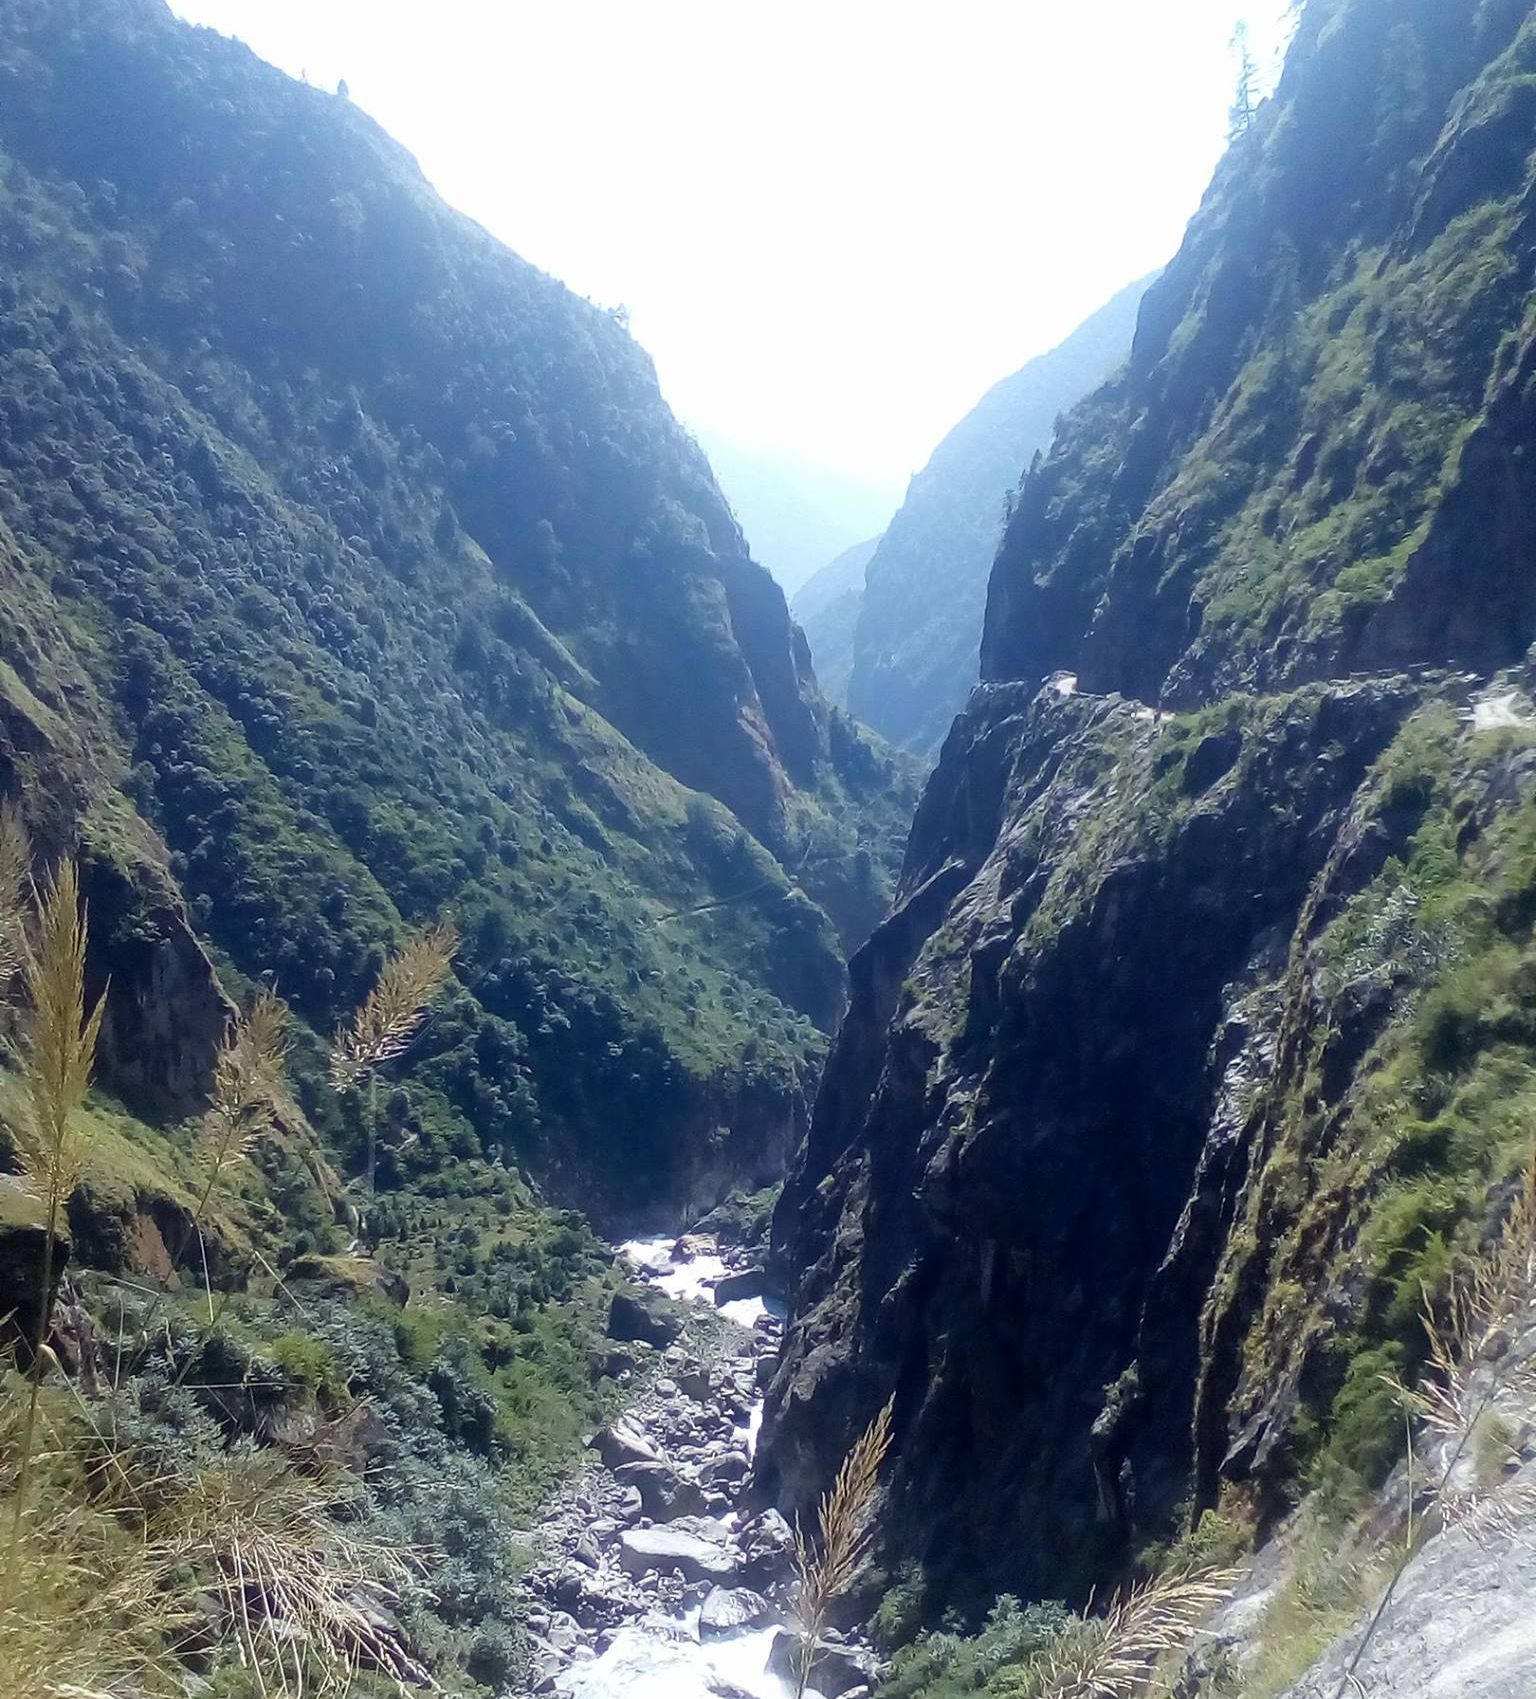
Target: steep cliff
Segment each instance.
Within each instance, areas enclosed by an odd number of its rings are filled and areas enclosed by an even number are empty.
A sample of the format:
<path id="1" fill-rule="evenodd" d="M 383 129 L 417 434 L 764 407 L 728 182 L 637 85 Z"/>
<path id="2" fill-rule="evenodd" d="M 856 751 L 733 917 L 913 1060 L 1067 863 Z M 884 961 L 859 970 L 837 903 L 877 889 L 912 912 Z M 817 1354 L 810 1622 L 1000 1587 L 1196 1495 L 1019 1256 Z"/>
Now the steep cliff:
<path id="1" fill-rule="evenodd" d="M 830 701 L 846 707 L 847 689 L 852 666 L 854 636 L 864 593 L 865 570 L 879 543 L 878 537 L 845 550 L 811 576 L 793 596 L 790 609 L 806 635 L 819 684 Z"/>
<path id="2" fill-rule="evenodd" d="M 0 644 L 4 779 L 48 848 L 94 843 L 102 965 L 118 986 L 105 1083 L 155 1114 L 193 1105 L 224 1007 L 205 948 L 239 979 L 269 975 L 320 1032 L 359 997 L 402 925 L 451 906 L 465 930 L 460 999 L 413 1060 L 418 1164 L 466 1151 L 519 1161 L 592 1204 L 678 1214 L 778 1168 L 844 992 L 840 957 L 879 917 L 902 802 L 886 762 L 822 701 L 780 591 L 752 559 L 702 456 L 662 403 L 649 361 L 618 322 L 515 257 L 437 199 L 404 153 L 347 101 L 285 79 L 232 41 L 179 24 L 157 0 L 20 0 L 0 30 L 0 516 L 5 526 Z"/>
<path id="3" fill-rule="evenodd" d="M 1217 1504 L 1261 1537 L 1302 1476 L 1374 1480 L 1401 1450 L 1402 1416 L 1382 1377 L 1416 1372 L 1426 1347 L 1418 1307 L 1486 1222 L 1528 1149 L 1536 1024 L 1531 935 L 1536 745 L 1530 701 L 1536 586 L 1526 533 L 1531 504 L 1536 22 L 1514 0 L 1312 0 L 1277 94 L 1227 156 L 1175 262 L 1146 295 L 1129 367 L 1065 420 L 1049 458 L 1027 478 L 992 575 L 978 691 L 952 729 L 920 806 L 894 911 L 852 963 L 853 997 L 775 1225 L 777 1255 L 795 1283 L 789 1341 L 770 1395 L 759 1481 L 803 1507 L 865 1421 L 894 1394 L 898 1441 L 884 1526 L 888 1559 L 922 1564 L 931 1608 L 1001 1592 L 1077 1597 Z"/>
<path id="4" fill-rule="evenodd" d="M 846 696 L 851 713 L 899 746 L 931 758 L 977 679 L 977 658 L 990 570 L 1013 493 L 1033 456 L 1049 447 L 1059 418 L 1121 365 L 1129 352 L 1138 307 L 1149 279 L 1128 286 L 1058 346 L 1000 382 L 949 432 L 917 475 L 868 564 L 856 614 Z"/>

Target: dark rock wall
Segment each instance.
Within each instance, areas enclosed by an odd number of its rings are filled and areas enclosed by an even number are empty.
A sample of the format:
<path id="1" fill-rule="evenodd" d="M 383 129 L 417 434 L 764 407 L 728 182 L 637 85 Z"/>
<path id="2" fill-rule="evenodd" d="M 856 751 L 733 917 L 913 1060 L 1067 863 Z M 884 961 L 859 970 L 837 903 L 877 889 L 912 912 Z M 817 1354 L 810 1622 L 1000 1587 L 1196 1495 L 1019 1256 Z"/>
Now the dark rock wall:
<path id="1" fill-rule="evenodd" d="M 1528 213 L 1532 130 L 1519 122 L 1536 41 L 1526 6 L 1384 0 L 1313 0 L 1278 94 L 1223 164 L 1179 256 L 1146 297 L 1130 367 L 1065 420 L 1052 455 L 1027 480 L 992 574 L 980 687 L 953 727 L 919 809 L 895 910 L 853 962 L 851 1003 L 775 1225 L 775 1258 L 796 1283 L 786 1349 L 769 1397 L 758 1489 L 807 1508 L 860 1428 L 894 1394 L 898 1442 L 882 1530 L 888 1564 L 920 1559 L 936 1600 L 1083 1594 L 1243 1482 L 1263 1516 L 1319 1446 L 1358 1444 L 1358 1406 L 1387 1363 L 1412 1358 L 1414 1259 L 1496 1199 L 1505 1145 L 1482 1107 L 1435 1145 L 1433 1184 L 1393 1164 L 1396 1120 L 1470 1100 L 1435 1069 L 1479 1069 L 1477 1044 L 1437 1061 L 1412 1010 L 1433 1002 L 1448 961 L 1482 961 L 1478 927 L 1422 922 L 1447 884 L 1502 917 L 1529 799 L 1524 757 L 1470 723 L 1470 699 L 1536 635 L 1530 550 L 1529 288 L 1536 244 Z M 1424 1223 L 1385 1250 L 1406 1186 Z M 1515 920 L 1497 949 L 1524 949 Z"/>

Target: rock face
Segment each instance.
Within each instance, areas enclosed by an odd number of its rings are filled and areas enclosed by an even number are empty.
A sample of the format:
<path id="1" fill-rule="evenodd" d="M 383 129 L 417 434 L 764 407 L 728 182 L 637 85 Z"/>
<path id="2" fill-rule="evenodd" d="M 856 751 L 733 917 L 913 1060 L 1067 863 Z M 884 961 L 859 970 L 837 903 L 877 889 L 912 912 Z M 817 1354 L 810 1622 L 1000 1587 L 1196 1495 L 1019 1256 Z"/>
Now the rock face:
<path id="1" fill-rule="evenodd" d="M 0 1325 L 0 1347 L 15 1351 L 23 1363 L 31 1361 L 44 1311 L 43 1271 L 46 1249 L 46 1209 L 20 1182 L 0 1175 L 0 1292 L 6 1293 L 6 1311 Z M 71 1249 L 67 1230 L 55 1233 L 46 1305 L 49 1317 Z"/>
<path id="2" fill-rule="evenodd" d="M 992 576 L 980 686 L 950 732 L 916 818 L 895 909 L 852 963 L 853 997 L 775 1223 L 775 1267 L 795 1281 L 786 1347 L 769 1395 L 756 1489 L 804 1512 L 865 1423 L 894 1395 L 897 1438 L 882 1529 L 891 1559 L 920 1558 L 937 1601 L 989 1591 L 1075 1596 L 1236 1488 L 1260 1524 L 1316 1454 L 1371 1478 L 1395 1455 L 1379 1378 L 1418 1350 L 1417 1293 L 1446 1237 L 1474 1242 L 1519 1156 L 1502 1134 L 1498 1070 L 1534 1060 L 1525 842 L 1536 826 L 1527 650 L 1536 631 L 1536 567 L 1514 522 L 1536 454 L 1526 299 L 1536 265 L 1523 125 L 1536 33 L 1523 5 L 1340 0 L 1307 8 L 1279 94 L 1223 165 L 1178 257 L 1145 299 L 1130 366 L 1065 421 L 1052 454 L 1026 481 Z M 1421 335 L 1444 356 L 1406 370 L 1396 352 Z"/>
<path id="3" fill-rule="evenodd" d="M 806 635 L 819 683 L 830 701 L 846 707 L 848 685 L 853 663 L 855 633 L 864 595 L 865 571 L 881 540 L 876 538 L 844 551 L 818 571 L 797 590 L 791 602 L 792 613 Z"/>
<path id="4" fill-rule="evenodd" d="M 931 759 L 976 680 L 988 577 L 1013 493 L 1032 456 L 1049 448 L 1059 416 L 1122 365 L 1130 351 L 1138 306 L 1150 279 L 1129 285 L 1061 344 L 995 385 L 937 447 L 927 465 L 913 478 L 902 506 L 866 562 L 861 562 L 856 595 L 811 581 L 795 598 L 795 614 L 804 624 L 820 676 L 844 676 L 848 710 L 896 745 Z M 847 555 L 827 569 L 831 581 L 847 560 Z"/>

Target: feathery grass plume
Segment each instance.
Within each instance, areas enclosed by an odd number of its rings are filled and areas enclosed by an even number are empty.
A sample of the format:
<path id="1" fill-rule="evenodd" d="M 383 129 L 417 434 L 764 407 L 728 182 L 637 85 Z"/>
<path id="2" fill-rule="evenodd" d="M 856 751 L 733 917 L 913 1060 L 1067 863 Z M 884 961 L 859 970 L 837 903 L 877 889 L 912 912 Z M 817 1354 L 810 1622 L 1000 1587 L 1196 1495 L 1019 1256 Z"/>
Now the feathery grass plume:
<path id="1" fill-rule="evenodd" d="M 351 1087 L 403 1052 L 419 1027 L 427 1009 L 445 984 L 458 948 L 458 933 L 450 922 L 439 920 L 420 932 L 384 964 L 373 990 L 348 1024 L 337 1031 L 331 1048 L 331 1078 L 338 1090 Z"/>
<path id="2" fill-rule="evenodd" d="M 222 1176 L 248 1152 L 255 1140 L 272 1129 L 276 1115 L 275 1096 L 280 1087 L 286 1048 L 287 1009 L 270 989 L 261 989 L 248 1012 L 238 1015 L 223 1039 L 216 1059 L 211 1102 L 203 1123 L 201 1146 L 207 1165 L 205 1181 L 192 1213 L 177 1259 L 194 1231 L 203 1244 L 202 1220 L 212 1195 Z M 208 1291 L 210 1322 L 214 1316 L 211 1286 Z M 202 1257 L 207 1285 L 206 1247 Z"/>
<path id="3" fill-rule="evenodd" d="M 460 940 L 452 923 L 441 919 L 414 935 L 404 948 L 386 962 L 372 991 L 351 1020 L 336 1032 L 329 1057 L 332 1085 L 338 1090 L 354 1089 L 365 1080 L 375 1086 L 379 1070 L 407 1048 L 430 1006 L 447 981 Z M 377 1135 L 377 1105 L 371 1100 L 368 1107 L 366 1190 L 374 1191 Z"/>
<path id="4" fill-rule="evenodd" d="M 1536 1147 L 1534 1143 L 1514 1196 L 1501 1223 L 1475 1257 L 1457 1271 L 1443 1305 L 1438 1308 L 1426 1289 L 1421 1314 L 1428 1344 L 1429 1370 L 1423 1384 L 1411 1387 L 1391 1376 L 1382 1377 L 1426 1431 L 1437 1437 L 1439 1454 L 1430 1507 L 1444 1523 L 1468 1518 L 1483 1508 L 1478 1486 L 1464 1487 L 1459 1482 L 1461 1467 L 1500 1393 L 1516 1384 L 1532 1385 L 1536 1369 L 1510 1349 L 1509 1333 L 1536 1306 Z M 1421 1515 L 1410 1527 L 1398 1561 L 1333 1696 L 1341 1699 L 1359 1684 L 1357 1672 L 1393 1602 L 1404 1573 L 1435 1528 L 1435 1515 Z"/>
<path id="5" fill-rule="evenodd" d="M 795 1699 L 803 1699 L 832 1603 L 849 1587 L 868 1553 L 873 1534 L 873 1511 L 879 1471 L 891 1444 L 894 1398 L 883 1407 L 846 1456 L 831 1487 L 820 1499 L 817 1540 L 813 1542 L 796 1522 L 794 1560 L 797 1588 L 794 1610 L 803 1634 L 798 1663 Z"/>
<path id="6" fill-rule="evenodd" d="M 8 990 L 24 959 L 24 913 L 29 882 L 31 844 L 15 802 L 6 801 L 0 808 L 0 995 Z"/>
<path id="7" fill-rule="evenodd" d="M 218 1182 L 250 1149 L 254 1141 L 273 1128 L 287 1047 L 288 1009 L 271 989 L 261 989 L 248 1012 L 238 1014 L 224 1035 L 215 1060 L 213 1087 L 203 1120 L 199 1145 L 206 1167 L 203 1185 L 169 1258 L 172 1269 L 179 1268 L 195 1234 L 201 1246 L 210 1333 L 217 1320 L 203 1236 L 203 1218 Z M 154 1299 L 139 1326 L 140 1338 L 147 1345 L 165 1294 L 161 1290 Z"/>
<path id="8" fill-rule="evenodd" d="M 280 1087 L 286 1051 L 287 1008 L 272 991 L 261 990 L 248 1012 L 238 1016 L 224 1038 L 216 1058 L 213 1091 L 203 1125 L 201 1145 L 209 1169 L 197 1214 L 222 1176 L 248 1152 L 254 1141 L 272 1129 L 276 1113 L 275 1096 Z"/>
<path id="9" fill-rule="evenodd" d="M 1086 1620 L 1080 1631 L 1068 1634 L 1047 1665 L 1038 1699 L 1136 1699 L 1156 1674 L 1163 1660 L 1184 1651 L 1201 1622 L 1230 1595 L 1231 1576 L 1217 1570 L 1165 1574 L 1119 1594 L 1102 1616 Z"/>
<path id="10" fill-rule="evenodd" d="M 82 1172 L 83 1146 L 75 1121 L 87 1092 L 106 994 L 87 1012 L 84 986 L 87 934 L 75 863 L 66 860 L 46 882 L 37 902 L 36 940 L 22 952 L 28 1003 L 22 1022 L 22 1063 L 29 1108 L 16 1132 L 22 1171 L 44 1203 L 45 1226 L 39 1299 L 27 1408 L 20 1444 L 20 1465 L 3 1583 L 0 1587 L 0 1609 L 7 1607 L 13 1591 L 31 1470 L 37 1408 L 51 1308 L 55 1243 L 61 1214 Z"/>
<path id="11" fill-rule="evenodd" d="M 239 1691 L 291 1697 L 348 1692 L 359 1668 L 375 1669 L 399 1684 L 432 1685 L 382 1608 L 397 1601 L 399 1585 L 420 1568 L 420 1554 L 360 1538 L 337 1519 L 339 1497 L 323 1477 L 300 1473 L 281 1452 L 239 1445 L 201 1468 L 149 1457 L 119 1440 L 68 1387 L 49 1387 L 42 1400 L 37 1457 L 38 1484 L 12 1598 L 0 1611 L 0 1694 L 7 1699 L 183 1699 L 189 1651 L 213 1650 L 221 1665 L 238 1659 L 246 1673 Z M 0 1499 L 14 1489 L 21 1400 L 0 1398 Z"/>
<path id="12" fill-rule="evenodd" d="M 28 1003 L 23 1019 L 23 1072 L 28 1094 L 28 1114 L 18 1130 L 20 1158 L 24 1174 L 49 1208 L 49 1237 L 57 1224 L 57 1211 L 79 1180 L 84 1149 L 74 1121 L 85 1099 L 105 1004 L 104 994 L 87 1013 L 84 987 L 87 924 L 80 902 L 78 874 L 73 862 L 64 862 L 46 883 L 38 900 L 36 944 L 25 949 L 23 964 Z"/>

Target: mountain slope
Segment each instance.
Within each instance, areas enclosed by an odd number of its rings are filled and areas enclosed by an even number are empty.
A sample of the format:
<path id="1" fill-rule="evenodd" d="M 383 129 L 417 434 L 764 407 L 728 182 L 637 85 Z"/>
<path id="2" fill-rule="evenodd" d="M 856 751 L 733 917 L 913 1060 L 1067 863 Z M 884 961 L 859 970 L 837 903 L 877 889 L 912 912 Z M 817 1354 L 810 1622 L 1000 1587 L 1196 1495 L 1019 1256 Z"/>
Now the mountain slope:
<path id="1" fill-rule="evenodd" d="M 793 596 L 826 561 L 878 530 L 893 512 L 900 490 L 864 483 L 853 476 L 786 455 L 747 448 L 715 432 L 701 431 L 698 437 L 732 510 L 751 538 L 758 555 L 788 595 Z"/>
<path id="2" fill-rule="evenodd" d="M 1423 1367 L 1422 1292 L 1443 1296 L 1452 1260 L 1475 1251 L 1528 1153 L 1536 1019 L 1530 975 L 1536 576 L 1525 538 L 1532 459 L 1533 102 L 1536 26 L 1523 2 L 1311 0 L 1277 95 L 1225 160 L 1175 262 L 1147 294 L 1129 367 L 1064 421 L 1051 454 L 1026 480 L 991 579 L 979 691 L 952 730 L 919 810 L 894 912 L 853 963 L 854 996 L 817 1099 L 811 1135 L 776 1218 L 777 1256 L 797 1274 L 789 1343 L 769 1400 L 760 1482 L 795 1510 L 823 1485 L 852 1436 L 894 1394 L 897 1435 L 886 1555 L 920 1562 L 931 1609 L 996 1593 L 1078 1596 L 1212 1510 L 1255 1539 L 1292 1503 L 1302 1478 L 1374 1483 L 1402 1452 L 1403 1411 L 1383 1380 Z"/>
<path id="3" fill-rule="evenodd" d="M 1149 279 L 1126 287 L 1057 347 L 995 385 L 943 440 L 910 487 L 867 568 L 865 592 L 858 611 L 847 697 L 851 712 L 895 744 L 931 756 L 977 679 L 977 656 L 988 577 L 1013 491 L 1034 455 L 1049 447 L 1059 416 L 1122 364 L 1130 348 L 1138 308 Z"/>
<path id="4" fill-rule="evenodd" d="M 701 456 L 661 403 L 649 362 L 616 321 L 533 270 L 435 198 L 408 157 L 349 103 L 289 81 L 233 42 L 177 24 L 157 0 L 22 0 L 1 34 L 0 516 L 5 526 L 0 688 L 15 747 L 1 775 L 56 846 L 93 845 L 93 898 L 118 881 L 123 935 L 100 963 L 122 984 L 127 949 L 172 1008 L 159 1073 L 177 1089 L 138 1095 L 152 1114 L 192 1102 L 217 1018 L 190 1010 L 218 997 L 198 938 L 237 982 L 269 973 L 317 1031 L 353 1005 L 404 924 L 451 906 L 466 932 L 459 999 L 413 1056 L 413 1078 L 391 1115 L 416 1127 L 405 1169 L 472 1152 L 526 1163 L 575 1198 L 675 1214 L 775 1170 L 842 996 L 839 942 L 821 901 L 852 940 L 880 911 L 882 859 L 900 800 L 886 795 L 886 764 L 821 702 L 779 590 L 752 560 Z M 105 1083 L 133 1099 L 139 1085 L 127 1043 Z M 72 783 L 64 764 L 22 758 L 47 739 L 77 751 Z"/>
<path id="5" fill-rule="evenodd" d="M 831 702 L 846 706 L 846 693 L 852 665 L 855 628 L 862 602 L 866 567 L 878 547 L 878 537 L 844 551 L 812 575 L 793 596 L 790 609 L 806 636 L 819 684 Z"/>

